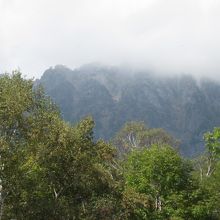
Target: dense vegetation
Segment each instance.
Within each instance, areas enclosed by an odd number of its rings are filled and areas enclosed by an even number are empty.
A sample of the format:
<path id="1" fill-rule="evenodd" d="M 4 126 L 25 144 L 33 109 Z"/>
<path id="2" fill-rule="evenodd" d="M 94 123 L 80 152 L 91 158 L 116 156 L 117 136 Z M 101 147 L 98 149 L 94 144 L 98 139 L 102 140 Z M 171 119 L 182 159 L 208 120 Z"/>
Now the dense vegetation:
<path id="1" fill-rule="evenodd" d="M 206 150 L 201 156 L 193 160 L 189 160 L 180 156 L 178 148 L 179 143 L 163 129 L 149 129 L 144 123 L 132 122 L 128 123 L 121 129 L 110 143 L 100 140 L 94 140 L 93 134 L 94 122 L 90 116 L 73 125 L 64 121 L 58 109 L 44 93 L 40 87 L 33 86 L 33 81 L 22 78 L 20 72 L 15 72 L 11 75 L 4 74 L 0 78 L 0 219 L 40 219 L 50 220 L 93 219 L 113 219 L 117 220 L 132 219 L 169 219 L 175 220 L 188 219 L 209 220 L 220 219 L 220 164 L 219 160 L 220 152 L 220 128 L 215 128 L 213 132 L 209 132 L 204 135 Z"/>
<path id="2" fill-rule="evenodd" d="M 205 132 L 220 124 L 220 83 L 206 79 L 197 80 L 190 75 L 168 76 L 159 76 L 148 72 L 103 66 L 95 65 L 87 65 L 77 69 L 71 70 L 63 66 L 58 66 L 46 70 L 39 82 L 44 86 L 46 92 L 55 102 L 60 107 L 62 115 L 66 121 L 74 123 L 91 113 L 96 123 L 94 132 L 95 138 L 103 138 L 106 140 L 113 138 L 119 129 L 128 121 L 142 121 L 150 127 L 159 128 L 163 128 L 171 133 L 173 136 L 181 141 L 180 149 L 182 154 L 189 156 L 195 155 L 204 150 L 203 139 L 202 137 Z"/>

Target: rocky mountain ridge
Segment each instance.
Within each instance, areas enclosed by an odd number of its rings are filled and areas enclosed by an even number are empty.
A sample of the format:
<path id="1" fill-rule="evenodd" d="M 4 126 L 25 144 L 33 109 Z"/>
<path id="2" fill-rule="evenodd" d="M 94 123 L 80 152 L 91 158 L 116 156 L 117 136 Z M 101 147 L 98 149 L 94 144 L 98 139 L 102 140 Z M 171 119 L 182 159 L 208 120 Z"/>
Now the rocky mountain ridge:
<path id="1" fill-rule="evenodd" d="M 204 132 L 220 125 L 220 84 L 211 80 L 205 79 L 198 81 L 189 75 L 169 76 L 159 76 L 144 72 L 136 72 L 132 70 L 96 65 L 86 65 L 74 70 L 72 70 L 62 65 L 58 65 L 45 71 L 39 82 L 43 85 L 47 94 L 51 96 L 61 109 L 64 119 L 70 122 L 75 122 L 88 115 L 92 115 L 96 123 L 95 136 L 98 138 L 110 139 L 123 125 L 126 121 L 144 121 L 149 127 L 161 127 L 165 129 L 181 141 L 181 151 L 184 155 L 191 156 L 201 151 L 203 145 L 202 136 Z"/>

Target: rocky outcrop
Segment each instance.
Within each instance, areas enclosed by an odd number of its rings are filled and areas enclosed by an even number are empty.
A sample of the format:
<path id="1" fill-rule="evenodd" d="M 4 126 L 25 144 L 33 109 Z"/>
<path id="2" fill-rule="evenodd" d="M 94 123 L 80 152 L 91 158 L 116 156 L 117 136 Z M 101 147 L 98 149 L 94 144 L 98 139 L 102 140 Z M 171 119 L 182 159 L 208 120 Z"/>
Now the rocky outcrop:
<path id="1" fill-rule="evenodd" d="M 204 132 L 220 125 L 220 84 L 207 79 L 195 80 L 192 76 L 186 75 L 171 77 L 157 76 L 144 72 L 138 72 L 117 68 L 108 67 L 96 65 L 87 65 L 77 69 L 71 70 L 63 66 L 58 66 L 46 70 L 39 81 L 45 88 L 47 94 L 51 96 L 61 109 L 64 119 L 71 122 L 75 122 L 88 115 L 92 115 L 96 123 L 95 136 L 98 138 L 110 139 L 123 125 L 127 121 L 144 121 L 149 127 L 161 127 L 165 129 L 181 141 L 181 152 L 187 156 L 191 156 L 199 152 L 203 149 L 203 143 L 202 136 Z"/>

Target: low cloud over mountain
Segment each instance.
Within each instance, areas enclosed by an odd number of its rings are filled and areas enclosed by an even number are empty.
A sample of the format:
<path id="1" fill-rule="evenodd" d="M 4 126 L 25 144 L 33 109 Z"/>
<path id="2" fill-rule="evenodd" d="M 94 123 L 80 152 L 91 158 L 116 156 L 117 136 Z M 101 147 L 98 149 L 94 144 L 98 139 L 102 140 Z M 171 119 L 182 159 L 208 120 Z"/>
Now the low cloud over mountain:
<path id="1" fill-rule="evenodd" d="M 22 71 L 29 76 L 39 77 L 42 72 L 49 66 L 62 63 L 74 68 L 85 63 L 100 62 L 109 65 L 129 65 L 136 68 L 144 68 L 156 72 L 174 74 L 184 73 L 196 75 L 210 76 L 219 79 L 220 67 L 220 30 L 219 26 L 220 16 L 220 2 L 216 0 L 186 0 L 182 1 L 174 0 L 85 0 L 34 0 L 30 1 L 24 0 L 0 0 L 0 72 L 20 67 Z"/>

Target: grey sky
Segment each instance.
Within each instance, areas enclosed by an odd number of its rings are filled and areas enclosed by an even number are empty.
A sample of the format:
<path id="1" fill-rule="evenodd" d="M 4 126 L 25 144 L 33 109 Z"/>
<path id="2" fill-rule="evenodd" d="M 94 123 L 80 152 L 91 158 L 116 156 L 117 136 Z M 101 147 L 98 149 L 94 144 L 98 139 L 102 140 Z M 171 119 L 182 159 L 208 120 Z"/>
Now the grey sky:
<path id="1" fill-rule="evenodd" d="M 109 65 L 130 65 L 136 67 L 145 67 L 158 72 L 171 73 L 191 73 L 197 75 L 220 77 L 220 0 L 214 0 L 0 0 L 0 72 L 18 68 L 29 77 L 39 77 L 46 68 L 59 64 L 63 64 L 73 68 L 89 62 L 100 62 Z"/>

